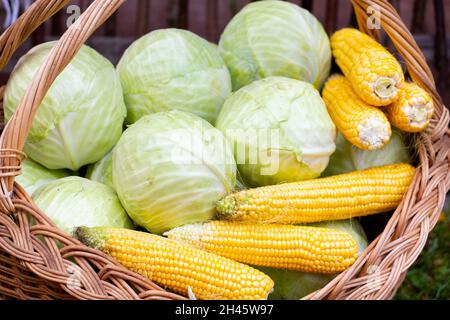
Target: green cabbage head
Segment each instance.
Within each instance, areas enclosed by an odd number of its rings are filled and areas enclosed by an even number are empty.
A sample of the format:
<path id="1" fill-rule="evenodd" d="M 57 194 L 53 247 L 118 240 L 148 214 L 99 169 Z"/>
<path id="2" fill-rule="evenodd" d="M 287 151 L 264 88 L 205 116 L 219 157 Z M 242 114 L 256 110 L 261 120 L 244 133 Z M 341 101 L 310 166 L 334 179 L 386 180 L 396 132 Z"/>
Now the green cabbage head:
<path id="1" fill-rule="evenodd" d="M 103 226 L 125 228 L 132 228 L 133 225 L 127 214 L 121 205 L 119 200 L 113 189 L 103 184 L 80 177 L 72 176 L 53 181 L 37 189 L 33 195 L 33 199 L 38 208 L 45 212 L 49 217 L 58 227 L 67 232 L 71 232 L 73 228 L 81 226 L 95 227 L 96 226 Z"/>
<path id="2" fill-rule="evenodd" d="M 178 110 L 173 110 L 144 116 L 126 130 L 113 151 L 113 185 L 124 207 L 135 223 L 154 233 L 161 233 L 184 224 L 207 221 L 215 216 L 215 203 L 234 189 L 236 177 L 236 167 L 231 147 L 220 131 L 198 116 Z"/>
<path id="3" fill-rule="evenodd" d="M 232 94 L 225 103 L 217 120 L 216 125 L 234 145 L 235 158 L 244 184 L 251 186 L 262 186 L 311 179 L 319 176 L 328 165 L 329 157 L 335 150 L 336 128 L 327 112 L 326 107 L 318 91 L 310 84 L 302 81 L 281 77 L 271 77 L 256 81 Z"/>
<path id="4" fill-rule="evenodd" d="M 112 151 L 106 154 L 102 159 L 94 164 L 92 164 L 87 168 L 86 177 L 91 180 L 99 182 L 114 188 L 112 180 Z"/>
<path id="5" fill-rule="evenodd" d="M 411 161 L 409 153 L 409 149 L 405 141 L 405 137 L 399 130 L 393 130 L 393 131 L 390 141 L 382 149 L 372 150 L 362 150 L 353 145 L 345 139 L 343 135 L 339 133 L 336 142 L 336 152 L 331 156 L 329 164 L 326 170 L 324 171 L 323 176 L 329 176 L 341 174 L 359 170 L 399 163 L 410 163 Z"/>
<path id="6" fill-rule="evenodd" d="M 231 92 L 231 81 L 229 73 L 217 47 L 213 44 L 186 30 L 172 29 L 163 29 L 154 31 L 138 39 L 126 50 L 117 67 L 124 92 L 124 96 L 128 111 L 127 123 L 134 123 L 142 116 L 157 112 L 176 109 L 193 113 L 212 123 L 214 122 L 225 100 Z"/>
<path id="7" fill-rule="evenodd" d="M 258 1 L 246 5 L 230 22 L 226 27 L 220 39 L 219 46 L 223 57 L 231 73 L 233 90 L 237 90 L 255 80 L 272 76 L 283 76 L 309 82 L 313 84 L 316 88 L 320 89 L 329 75 L 331 63 L 331 52 L 329 39 L 320 22 L 308 11 L 286 1 Z"/>
<path id="8" fill-rule="evenodd" d="M 33 161 L 29 159 L 25 159 L 21 164 L 21 174 L 16 177 L 16 181 L 23 187 L 30 196 L 32 196 L 35 190 L 44 185 L 54 180 L 69 176 L 71 172 L 67 170 L 50 170 Z"/>
<path id="9" fill-rule="evenodd" d="M 66 169 L 78 170 L 81 166 L 98 161 L 114 146 L 121 134 L 126 111 L 119 78 L 112 64 L 105 58 L 89 47 L 83 46 L 72 61 L 56 79 L 40 105 L 34 120 L 26 142 L 24 150 L 32 159 L 50 169 Z M 16 66 L 7 85 L 5 93 L 5 116 L 8 121 L 11 117 L 28 87 L 33 77 L 48 55 L 56 42 L 48 42 L 35 47 L 22 57 Z"/>

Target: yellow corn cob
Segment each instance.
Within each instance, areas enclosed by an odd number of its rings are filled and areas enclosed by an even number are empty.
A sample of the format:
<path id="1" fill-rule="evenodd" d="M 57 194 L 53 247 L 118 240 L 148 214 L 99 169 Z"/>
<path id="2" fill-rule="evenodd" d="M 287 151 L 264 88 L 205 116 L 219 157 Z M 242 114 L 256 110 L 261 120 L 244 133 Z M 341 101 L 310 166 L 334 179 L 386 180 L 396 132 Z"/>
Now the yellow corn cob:
<path id="1" fill-rule="evenodd" d="M 427 127 L 432 117 L 434 110 L 434 105 L 431 96 L 424 90 L 414 83 L 405 83 L 399 91 L 399 95 L 397 100 L 386 108 L 386 111 L 388 118 L 392 125 L 406 132 L 421 132 Z"/>
<path id="2" fill-rule="evenodd" d="M 350 143 L 364 150 L 373 150 L 381 148 L 389 142 L 392 133 L 390 124 L 385 114 L 378 108 L 369 105 L 359 98 L 354 91 L 349 81 L 344 76 L 332 76 L 327 82 L 323 91 L 323 97 L 329 113 L 333 121 L 338 129 Z"/>
<path id="3" fill-rule="evenodd" d="M 445 221 L 446 217 L 445 212 L 441 212 L 441 213 L 438 219 L 438 222 L 441 222 Z"/>
<path id="4" fill-rule="evenodd" d="M 349 28 L 345 28 L 336 32 L 331 38 L 331 47 L 337 64 L 345 75 L 350 81 L 356 93 L 366 102 L 374 106 L 385 106 L 390 104 L 397 98 L 398 90 L 403 84 L 404 80 L 403 72 L 399 63 L 391 53 L 376 41 L 367 35 L 355 29 Z"/>
<path id="5" fill-rule="evenodd" d="M 266 299 L 273 288 L 274 283 L 267 275 L 253 268 L 226 258 L 203 251 L 157 235 L 120 228 L 98 227 L 93 228 L 81 227 L 76 229 L 75 236 L 84 244 L 102 251 L 110 255 L 127 268 L 142 275 L 174 292 L 186 295 L 190 289 L 197 299 Z"/>
<path id="6" fill-rule="evenodd" d="M 229 195 L 218 202 L 217 208 L 221 218 L 238 221 L 253 222 L 296 224 L 323 221 L 348 219 L 352 217 L 362 216 L 384 212 L 394 209 L 398 206 L 412 181 L 415 169 L 410 164 L 396 164 L 338 175 L 324 178 L 263 187 L 242 191 Z"/>
<path id="7" fill-rule="evenodd" d="M 170 238 L 222 256 L 233 260 L 252 265 L 317 273 L 337 273 L 343 271 L 353 264 L 358 255 L 358 247 L 356 242 L 347 232 L 324 228 L 305 226 L 254 224 L 250 224 L 221 221 L 212 221 L 205 223 L 197 223 L 176 228 L 164 234 Z"/>

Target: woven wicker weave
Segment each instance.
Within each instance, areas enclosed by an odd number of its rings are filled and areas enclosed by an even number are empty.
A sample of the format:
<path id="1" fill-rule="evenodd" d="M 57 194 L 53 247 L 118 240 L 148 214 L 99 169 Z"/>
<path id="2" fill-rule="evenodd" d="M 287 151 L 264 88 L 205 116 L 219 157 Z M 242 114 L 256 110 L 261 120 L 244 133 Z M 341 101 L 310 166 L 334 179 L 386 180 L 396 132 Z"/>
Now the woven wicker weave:
<path id="1" fill-rule="evenodd" d="M 86 247 L 57 228 L 33 203 L 31 199 L 19 185 L 14 183 L 14 177 L 20 173 L 20 162 L 24 156 L 22 150 L 36 110 L 53 81 L 70 61 L 84 42 L 125 0 L 96 0 L 64 34 L 36 75 L 16 112 L 3 131 L 0 144 L 0 298 L 27 299 L 185 299 L 177 295 L 167 292 L 147 279 L 125 269 L 102 253 Z M 404 60 L 411 78 L 431 94 L 436 104 L 436 113 L 427 131 L 415 137 L 420 163 L 413 182 L 402 203 L 393 215 L 383 232 L 366 250 L 352 267 L 338 276 L 324 288 L 308 296 L 309 299 L 388 299 L 392 297 L 403 280 L 408 269 L 420 253 L 426 242 L 429 233 L 436 223 L 443 205 L 446 193 L 450 187 L 450 149 L 449 114 L 437 92 L 431 72 L 421 51 L 393 7 L 386 0 L 352 0 L 361 30 L 377 38 L 377 32 L 366 28 L 368 6 L 377 6 L 381 10 L 382 26 Z M 16 49 L 36 28 L 64 6 L 70 0 L 38 0 L 0 38 L 0 68 L 4 67 Z"/>

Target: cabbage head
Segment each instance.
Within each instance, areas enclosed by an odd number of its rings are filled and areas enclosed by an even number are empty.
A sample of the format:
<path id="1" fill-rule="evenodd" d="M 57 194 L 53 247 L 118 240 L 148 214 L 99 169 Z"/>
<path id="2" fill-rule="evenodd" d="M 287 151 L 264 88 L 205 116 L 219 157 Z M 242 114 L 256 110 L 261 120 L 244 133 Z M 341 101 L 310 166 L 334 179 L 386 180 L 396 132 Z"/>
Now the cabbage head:
<path id="1" fill-rule="evenodd" d="M 25 159 L 21 164 L 21 174 L 16 177 L 16 181 L 21 185 L 30 196 L 32 196 L 35 190 L 44 185 L 54 180 L 69 176 L 71 172 L 67 170 L 50 170 L 33 161 L 29 159 Z"/>
<path id="2" fill-rule="evenodd" d="M 331 156 L 329 164 L 326 170 L 324 171 L 323 176 L 329 176 L 341 174 L 359 170 L 399 163 L 410 163 L 411 161 L 409 153 L 409 149 L 405 141 L 405 137 L 399 130 L 393 130 L 390 141 L 383 148 L 375 150 L 363 150 L 353 145 L 345 139 L 343 135 L 339 133 L 336 142 L 336 152 Z"/>
<path id="3" fill-rule="evenodd" d="M 328 165 L 329 157 L 335 150 L 336 128 L 327 112 L 326 107 L 318 91 L 310 84 L 302 81 L 281 77 L 271 77 L 254 82 L 242 88 L 230 96 L 225 103 L 217 120 L 216 127 L 221 130 L 234 146 L 235 158 L 244 184 L 251 186 L 262 186 L 311 179 L 319 176 Z"/>
<path id="4" fill-rule="evenodd" d="M 219 46 L 223 57 L 230 71 L 234 91 L 256 80 L 272 76 L 282 76 L 305 81 L 313 84 L 319 90 L 329 76 L 331 64 L 331 52 L 329 39 L 320 22 L 308 11 L 294 4 L 283 1 L 257 1 L 247 5 L 229 22 L 220 38 Z"/>
<path id="5" fill-rule="evenodd" d="M 86 177 L 88 179 L 102 183 L 113 188 L 114 188 L 112 180 L 112 151 L 106 154 L 102 159 L 94 164 L 92 164 L 87 168 Z"/>
<path id="6" fill-rule="evenodd" d="M 308 273 L 296 271 L 263 267 L 255 267 L 263 272 L 273 279 L 275 283 L 274 292 L 268 296 L 270 300 L 295 300 L 300 299 L 313 292 L 323 287 L 329 282 L 335 278 L 337 274 L 326 274 Z M 324 222 L 313 224 L 311 226 L 330 228 L 347 232 L 357 241 L 359 250 L 359 256 L 364 251 L 368 244 L 366 236 L 362 227 L 358 221 L 354 219 L 348 220 Z"/>
<path id="7" fill-rule="evenodd" d="M 114 190 L 103 184 L 80 177 L 72 176 L 56 180 L 41 187 L 34 192 L 33 199 L 38 208 L 45 212 L 49 217 L 58 227 L 67 232 L 71 232 L 73 228 L 81 226 L 94 227 L 99 226 L 103 226 L 125 228 L 132 228 L 133 225 L 127 214 L 121 205 L 119 200 Z"/>
<path id="8" fill-rule="evenodd" d="M 91 48 L 83 46 L 70 63 L 56 79 L 40 105 L 34 120 L 26 142 L 24 150 L 32 159 L 50 169 L 66 169 L 78 170 L 81 166 L 98 161 L 114 146 L 121 134 L 126 111 L 119 78 L 113 66 L 108 60 Z M 22 57 L 16 66 L 7 85 L 5 93 L 5 116 L 8 121 L 13 114 L 36 72 L 48 55 L 56 42 L 48 42 L 35 47 Z"/>
<path id="9" fill-rule="evenodd" d="M 215 216 L 215 203 L 234 189 L 236 177 L 236 167 L 231 147 L 220 131 L 198 116 L 178 110 L 173 110 L 144 116 L 126 130 L 113 151 L 113 185 L 124 207 L 135 223 L 154 233 L 161 233 L 184 224 L 207 221 Z"/>
<path id="10" fill-rule="evenodd" d="M 134 123 L 141 117 L 148 114 L 175 109 L 191 112 L 203 118 L 212 123 L 214 122 L 225 100 L 231 92 L 231 81 L 229 73 L 217 47 L 213 44 L 186 30 L 172 29 L 164 29 L 154 31 L 138 39 L 126 50 L 117 67 L 124 92 L 124 97 L 128 110 L 127 123 Z"/>

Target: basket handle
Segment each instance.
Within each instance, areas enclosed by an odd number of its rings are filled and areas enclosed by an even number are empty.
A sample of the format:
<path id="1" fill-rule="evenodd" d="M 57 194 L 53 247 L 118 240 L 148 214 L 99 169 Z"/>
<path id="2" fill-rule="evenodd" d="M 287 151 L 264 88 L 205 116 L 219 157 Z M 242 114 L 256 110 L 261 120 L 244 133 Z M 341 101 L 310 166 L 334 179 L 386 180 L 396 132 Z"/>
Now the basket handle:
<path id="1" fill-rule="evenodd" d="M 50 52 L 44 63 L 39 68 L 15 112 L 6 125 L 0 139 L 0 211 L 7 212 L 13 212 L 14 208 L 12 204 L 11 198 L 14 182 L 14 178 L 20 171 L 20 163 L 21 159 L 24 155 L 22 151 L 35 114 L 45 95 L 55 79 L 69 63 L 81 47 L 96 29 L 116 11 L 125 0 L 95 0 L 88 8 L 64 34 Z"/>
<path id="2" fill-rule="evenodd" d="M 37 0 L 17 19 L 15 23 L 10 26 L 0 37 L 0 70 L 4 68 L 11 58 L 14 53 L 27 38 L 41 25 L 57 12 L 63 8 L 71 0 L 54 0 L 50 1 L 46 0 Z"/>
<path id="3" fill-rule="evenodd" d="M 421 223 L 425 226 L 421 229 L 421 240 L 414 239 L 414 247 L 403 253 L 403 260 L 395 265 L 394 270 L 390 270 L 394 265 L 393 259 L 385 258 L 384 248 L 391 245 L 401 236 L 405 237 L 405 230 L 412 239 L 418 235 L 407 228 L 407 220 L 412 218 L 408 210 L 415 212 L 427 210 L 423 205 L 418 210 L 417 207 L 400 207 L 396 210 L 382 234 L 367 248 L 357 262 L 321 289 L 309 295 L 304 299 L 340 299 L 344 298 L 353 299 L 363 296 L 365 298 L 391 298 L 404 276 L 406 270 L 417 257 L 424 245 L 428 232 L 436 222 L 440 211 L 436 209 Z M 423 187 L 419 181 L 433 165 L 433 170 L 443 162 L 447 162 L 450 158 L 448 145 L 450 138 L 448 127 L 449 119 L 449 111 L 444 105 L 437 91 L 432 73 L 422 52 L 410 32 L 406 27 L 395 9 L 387 0 L 352 0 L 360 30 L 376 38 L 376 33 L 368 28 L 367 22 L 368 16 L 368 8 L 371 6 L 380 10 L 381 25 L 404 60 L 409 73 L 413 81 L 419 85 L 431 95 L 435 103 L 435 114 L 426 132 L 420 133 L 420 138 L 423 144 L 419 150 L 419 154 L 422 164 L 416 173 L 415 182 L 408 191 L 404 198 L 415 197 L 419 187 Z M 445 197 L 449 184 L 447 175 L 447 181 L 440 179 L 439 197 L 431 197 L 429 192 L 422 196 L 430 199 L 436 206 L 429 204 L 426 208 L 442 208 Z M 381 289 L 374 289 L 369 282 L 368 269 L 371 265 L 375 266 L 382 262 L 384 269 L 380 271 L 379 284 Z M 432 160 L 427 161 L 430 154 Z"/>

